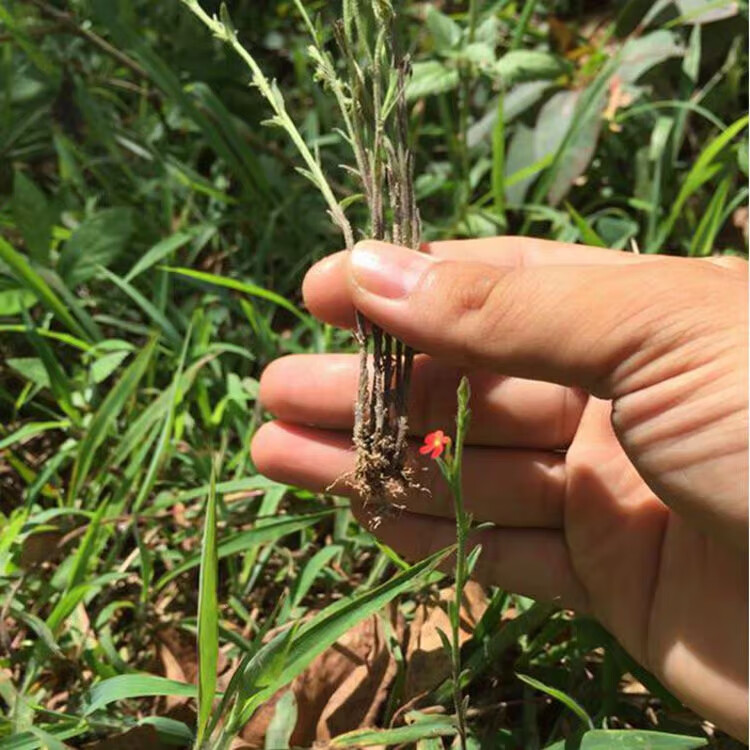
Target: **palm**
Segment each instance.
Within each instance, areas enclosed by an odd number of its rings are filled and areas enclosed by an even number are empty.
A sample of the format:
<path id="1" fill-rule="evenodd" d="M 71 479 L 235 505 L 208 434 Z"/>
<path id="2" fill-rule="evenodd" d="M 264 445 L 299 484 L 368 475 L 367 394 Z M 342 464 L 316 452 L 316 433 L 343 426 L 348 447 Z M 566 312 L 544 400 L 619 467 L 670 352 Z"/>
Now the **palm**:
<path id="1" fill-rule="evenodd" d="M 716 680 L 733 679 L 739 691 L 745 677 L 746 659 L 738 659 L 736 655 L 746 649 L 746 634 L 735 627 L 747 609 L 745 570 L 736 551 L 705 536 L 659 500 L 636 471 L 616 437 L 611 424 L 609 403 L 591 399 L 584 409 L 579 426 L 567 453 L 568 489 L 566 494 L 564 531 L 573 566 L 589 596 L 590 609 L 640 662 L 673 683 L 677 692 L 684 692 L 685 675 L 672 675 L 671 660 L 679 654 L 707 667 Z"/>

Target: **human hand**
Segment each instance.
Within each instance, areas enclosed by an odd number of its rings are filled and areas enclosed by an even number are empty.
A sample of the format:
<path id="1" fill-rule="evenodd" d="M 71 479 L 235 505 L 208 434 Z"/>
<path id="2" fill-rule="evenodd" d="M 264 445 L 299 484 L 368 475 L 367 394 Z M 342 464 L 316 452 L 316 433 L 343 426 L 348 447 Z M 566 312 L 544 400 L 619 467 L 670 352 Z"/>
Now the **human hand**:
<path id="1" fill-rule="evenodd" d="M 458 380 L 465 371 L 471 380 L 473 419 L 463 459 L 466 506 L 476 519 L 496 525 L 478 535 L 484 549 L 474 574 L 482 581 L 596 616 L 633 656 L 694 710 L 740 738 L 747 735 L 747 521 L 748 517 L 747 406 L 747 266 L 733 259 L 696 260 L 632 256 L 611 251 L 518 238 L 434 243 L 425 255 L 370 241 L 322 261 L 309 272 L 303 292 L 313 314 L 334 325 L 352 326 L 354 309 L 424 354 L 416 359 L 410 404 L 412 434 L 451 428 Z M 279 419 L 260 428 L 251 447 L 258 470 L 278 480 L 322 491 L 354 469 L 350 435 L 357 378 L 357 357 L 344 355 L 301 355 L 277 360 L 265 372 L 260 389 L 263 403 Z M 409 559 L 420 559 L 454 541 L 455 527 L 436 469 L 413 451 L 432 496 L 417 491 L 405 501 L 406 512 L 383 520 L 376 533 L 383 541 Z"/>

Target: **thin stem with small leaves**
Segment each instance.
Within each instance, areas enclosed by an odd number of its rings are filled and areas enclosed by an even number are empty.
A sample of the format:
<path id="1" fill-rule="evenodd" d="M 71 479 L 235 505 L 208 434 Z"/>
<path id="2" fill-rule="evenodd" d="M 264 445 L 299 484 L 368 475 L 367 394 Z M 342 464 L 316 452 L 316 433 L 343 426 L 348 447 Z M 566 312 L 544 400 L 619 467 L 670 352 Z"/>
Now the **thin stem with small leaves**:
<path id="1" fill-rule="evenodd" d="M 342 230 L 347 247 L 353 247 L 354 241 L 353 231 L 322 170 L 318 161 L 313 154 L 286 109 L 282 94 L 273 82 L 269 81 L 254 58 L 240 42 L 222 5 L 222 19 L 211 16 L 205 11 L 197 0 L 181 0 L 186 7 L 203 22 L 216 37 L 230 46 L 247 65 L 253 75 L 253 83 L 259 90 L 271 107 L 275 116 L 270 122 L 282 128 L 289 136 L 306 165 L 308 170 L 307 175 L 319 189 L 325 200 L 334 223 Z"/>
<path id="2" fill-rule="evenodd" d="M 470 411 L 468 407 L 470 396 L 470 388 L 467 378 L 463 376 L 457 392 L 458 399 L 455 442 L 446 459 L 438 461 L 441 470 L 448 483 L 453 500 L 456 523 L 456 550 L 454 598 L 449 605 L 449 617 L 451 628 L 450 649 L 452 692 L 460 745 L 461 750 L 466 750 L 468 733 L 467 724 L 467 707 L 461 686 L 462 674 L 460 641 L 461 621 L 460 613 L 466 585 L 470 576 L 469 556 L 467 543 L 472 524 L 472 516 L 466 512 L 463 495 L 462 480 L 462 464 L 464 443 L 470 420 Z"/>

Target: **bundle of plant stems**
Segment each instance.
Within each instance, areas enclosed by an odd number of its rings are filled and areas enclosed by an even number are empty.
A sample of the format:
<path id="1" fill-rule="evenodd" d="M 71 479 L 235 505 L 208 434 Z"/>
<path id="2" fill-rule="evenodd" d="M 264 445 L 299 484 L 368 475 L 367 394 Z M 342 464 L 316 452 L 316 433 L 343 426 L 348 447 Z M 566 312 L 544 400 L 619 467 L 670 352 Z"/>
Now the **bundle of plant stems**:
<path id="1" fill-rule="evenodd" d="M 343 0 L 343 17 L 333 25 L 333 44 L 338 54 L 334 57 L 300 0 L 293 0 L 313 41 L 309 49 L 319 82 L 335 97 L 344 126 L 340 131 L 352 149 L 354 164 L 345 168 L 358 178 L 369 213 L 369 225 L 363 235 L 419 250 L 420 222 L 413 186 L 414 158 L 409 142 L 406 88 L 410 73 L 409 57 L 397 50 L 395 23 L 397 18 L 391 0 Z M 414 351 L 357 313 L 356 336 L 360 354 L 360 370 L 353 439 L 358 455 L 353 483 L 368 508 L 375 524 L 390 501 L 404 494 L 410 482 L 407 464 L 407 402 Z M 271 107 L 275 115 L 264 123 L 284 129 L 293 142 L 306 166 L 300 170 L 318 189 L 325 199 L 331 219 L 342 231 L 347 249 L 352 250 L 356 235 L 344 211 L 351 201 L 338 202 L 321 168 L 317 153 L 312 152 L 288 113 L 282 94 L 274 82 L 267 78 L 249 51 L 241 44 L 224 5 L 218 18 L 207 15 L 197 0 L 182 0 L 219 38 L 233 47 L 251 69 L 254 83 Z"/>

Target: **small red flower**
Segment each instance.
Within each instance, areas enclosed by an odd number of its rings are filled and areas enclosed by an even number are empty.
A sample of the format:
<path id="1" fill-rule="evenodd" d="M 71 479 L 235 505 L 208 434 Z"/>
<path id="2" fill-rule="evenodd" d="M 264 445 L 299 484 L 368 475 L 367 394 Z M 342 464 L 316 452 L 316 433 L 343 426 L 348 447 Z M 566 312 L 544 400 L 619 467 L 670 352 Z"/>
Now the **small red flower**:
<path id="1" fill-rule="evenodd" d="M 420 454 L 425 455 L 429 454 L 432 459 L 438 458 L 443 452 L 446 446 L 450 445 L 451 439 L 441 430 L 437 430 L 426 435 L 424 439 L 424 445 L 419 450 Z"/>

